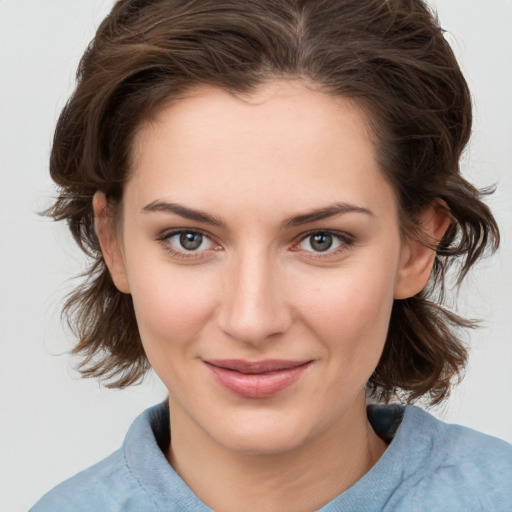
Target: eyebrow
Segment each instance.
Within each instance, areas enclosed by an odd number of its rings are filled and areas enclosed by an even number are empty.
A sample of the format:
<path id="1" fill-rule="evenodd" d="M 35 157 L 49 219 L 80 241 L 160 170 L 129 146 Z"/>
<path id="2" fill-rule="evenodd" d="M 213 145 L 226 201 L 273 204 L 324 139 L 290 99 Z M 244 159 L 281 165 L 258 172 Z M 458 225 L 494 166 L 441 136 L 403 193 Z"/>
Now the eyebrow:
<path id="1" fill-rule="evenodd" d="M 369 209 L 347 203 L 335 203 L 325 207 L 312 210 L 303 214 L 295 215 L 286 220 L 282 223 L 283 229 L 300 226 L 309 223 L 348 213 L 360 213 L 374 217 L 374 213 Z M 218 218 L 200 210 L 192 209 L 181 204 L 156 200 L 142 208 L 142 213 L 153 212 L 165 212 L 175 214 L 187 219 L 196 221 L 219 227 L 225 226 L 224 222 Z"/>
<path id="2" fill-rule="evenodd" d="M 369 209 L 347 203 L 335 203 L 325 207 L 312 210 L 304 214 L 300 214 L 292 217 L 284 222 L 283 225 L 285 228 L 296 227 L 305 224 L 325 219 L 339 215 L 349 213 L 360 213 L 374 217 L 374 213 Z"/>
<path id="3" fill-rule="evenodd" d="M 151 212 L 166 212 L 175 214 L 187 219 L 196 221 L 216 226 L 224 226 L 224 223 L 219 219 L 203 211 L 189 208 L 179 204 L 156 200 L 142 208 L 142 213 Z"/>

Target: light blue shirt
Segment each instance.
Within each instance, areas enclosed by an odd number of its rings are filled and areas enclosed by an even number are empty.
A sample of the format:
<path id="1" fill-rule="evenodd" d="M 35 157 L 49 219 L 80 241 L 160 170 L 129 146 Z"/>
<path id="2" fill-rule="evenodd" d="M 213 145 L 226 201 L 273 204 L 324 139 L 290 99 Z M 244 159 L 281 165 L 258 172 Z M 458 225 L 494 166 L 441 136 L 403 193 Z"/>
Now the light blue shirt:
<path id="1" fill-rule="evenodd" d="M 415 406 L 371 406 L 368 412 L 373 427 L 383 438 L 391 441 L 386 451 L 374 467 L 354 485 L 321 508 L 320 512 L 512 512 L 512 445 L 461 426 L 445 424 Z M 212 510 L 201 502 L 168 463 L 161 448 L 165 449 L 169 442 L 169 413 L 165 403 L 147 410 L 136 419 L 130 428 L 122 447 L 104 460 L 61 484 L 47 494 L 29 512 L 176 512 L 191 511 L 204 512 Z"/>

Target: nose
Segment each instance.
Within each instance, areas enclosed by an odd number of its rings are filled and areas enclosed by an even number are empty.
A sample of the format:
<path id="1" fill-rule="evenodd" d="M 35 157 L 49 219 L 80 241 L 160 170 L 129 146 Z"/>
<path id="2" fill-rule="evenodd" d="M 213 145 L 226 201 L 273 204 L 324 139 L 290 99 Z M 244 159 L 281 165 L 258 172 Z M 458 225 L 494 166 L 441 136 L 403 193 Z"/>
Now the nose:
<path id="1" fill-rule="evenodd" d="M 271 261 L 271 257 L 248 250 L 247 253 L 237 258 L 226 272 L 227 276 L 222 293 L 222 301 L 218 317 L 219 325 L 222 330 L 231 337 L 247 345 L 258 346 L 275 339 L 286 332 L 292 324 L 292 312 L 287 300 L 284 276 L 277 263 Z"/>

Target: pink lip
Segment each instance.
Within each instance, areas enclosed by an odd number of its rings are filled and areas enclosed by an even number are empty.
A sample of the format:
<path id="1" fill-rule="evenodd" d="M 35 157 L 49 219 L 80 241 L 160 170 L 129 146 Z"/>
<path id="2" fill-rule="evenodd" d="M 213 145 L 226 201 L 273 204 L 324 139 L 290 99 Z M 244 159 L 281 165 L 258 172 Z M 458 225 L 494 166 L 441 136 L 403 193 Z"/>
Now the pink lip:
<path id="1" fill-rule="evenodd" d="M 254 362 L 239 360 L 208 360 L 204 361 L 218 383 L 236 395 L 248 398 L 264 398 L 273 396 L 291 385 L 299 379 L 306 368 L 310 365 L 311 361 L 266 360 Z"/>

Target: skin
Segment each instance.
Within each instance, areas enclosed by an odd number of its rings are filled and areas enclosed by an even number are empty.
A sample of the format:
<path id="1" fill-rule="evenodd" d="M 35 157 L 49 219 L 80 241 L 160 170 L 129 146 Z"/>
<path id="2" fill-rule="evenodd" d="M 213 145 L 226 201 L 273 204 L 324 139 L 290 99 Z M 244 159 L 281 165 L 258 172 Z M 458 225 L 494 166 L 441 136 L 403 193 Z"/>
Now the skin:
<path id="1" fill-rule="evenodd" d="M 141 126 L 134 141 L 132 174 L 125 187 L 121 223 L 113 227 L 104 195 L 99 191 L 94 198 L 97 227 L 105 259 L 118 290 L 132 295 L 142 341 L 151 365 L 170 391 L 172 441 L 167 454 L 169 461 L 200 499 L 215 510 L 306 511 L 318 508 L 355 483 L 374 465 L 387 447 L 370 426 L 365 413 L 365 384 L 377 365 L 384 346 L 393 300 L 417 294 L 428 281 L 434 257 L 433 250 L 401 236 L 394 192 L 377 165 L 371 137 L 362 109 L 348 99 L 332 97 L 298 82 L 276 81 L 262 85 L 255 94 L 241 98 L 210 87 L 195 88 L 184 98 L 161 109 L 152 121 Z M 272 396 L 257 398 L 238 396 L 217 383 L 205 361 L 215 359 L 308 361 L 298 380 Z M 431 207 L 422 215 L 423 230 L 439 240 L 449 224 L 445 215 Z M 198 250 L 184 250 L 179 237 L 191 229 L 204 235 Z M 310 232 L 330 237 L 333 245 L 326 251 L 317 251 Z M 185 214 L 168 204 L 206 213 L 215 223 Z M 315 210 L 323 210 L 324 218 L 303 218 Z M 346 206 L 335 214 L 325 210 L 341 204 Z"/>

